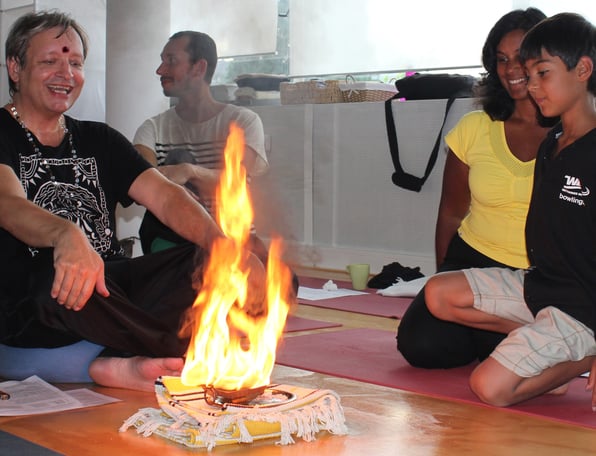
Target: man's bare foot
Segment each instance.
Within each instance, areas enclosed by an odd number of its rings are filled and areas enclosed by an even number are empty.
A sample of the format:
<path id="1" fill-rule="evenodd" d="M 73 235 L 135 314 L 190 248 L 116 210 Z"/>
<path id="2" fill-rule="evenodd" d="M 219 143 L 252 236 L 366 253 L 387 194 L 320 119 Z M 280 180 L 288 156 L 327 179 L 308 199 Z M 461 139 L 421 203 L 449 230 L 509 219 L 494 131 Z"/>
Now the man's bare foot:
<path id="1" fill-rule="evenodd" d="M 160 376 L 180 376 L 185 361 L 181 358 L 153 358 L 138 356 L 129 358 L 105 357 L 98 357 L 91 364 L 89 368 L 89 375 L 96 383 L 103 386 L 136 390 L 143 391 L 154 391 L 154 382 Z"/>

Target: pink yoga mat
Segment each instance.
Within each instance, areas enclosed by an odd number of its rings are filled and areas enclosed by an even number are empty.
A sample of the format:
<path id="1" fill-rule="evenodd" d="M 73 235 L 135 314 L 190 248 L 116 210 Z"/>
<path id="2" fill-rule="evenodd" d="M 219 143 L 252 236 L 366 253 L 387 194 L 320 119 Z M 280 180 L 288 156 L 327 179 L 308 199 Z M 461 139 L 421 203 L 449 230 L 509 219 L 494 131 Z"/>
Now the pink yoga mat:
<path id="1" fill-rule="evenodd" d="M 294 332 L 308 330 L 328 328 L 341 327 L 342 325 L 338 323 L 309 319 L 292 315 L 289 315 L 286 321 L 286 324 L 284 328 L 284 333 L 290 332 Z"/>
<path id="2" fill-rule="evenodd" d="M 276 362 L 283 365 L 418 393 L 439 398 L 455 400 L 490 407 L 480 402 L 468 387 L 468 379 L 473 366 L 440 370 L 425 370 L 411 367 L 396 350 L 395 332 L 369 329 L 350 329 L 311 335 L 286 338 L 278 350 Z M 561 396 L 545 395 L 502 410 L 541 417 L 591 428 L 596 428 L 596 413 L 592 412 L 591 406 L 590 393 L 585 391 L 586 378 L 577 378 L 572 381 L 568 393 Z"/>
<path id="3" fill-rule="evenodd" d="M 365 289 L 366 295 L 347 296 L 343 297 L 318 300 L 307 300 L 299 298 L 298 301 L 301 304 L 318 307 L 352 312 L 370 315 L 400 319 L 403 315 L 411 302 L 413 298 L 387 297 L 377 294 L 375 289 Z M 306 277 L 299 277 L 300 286 L 320 289 L 326 283 L 328 279 L 322 279 Z M 340 288 L 352 289 L 351 283 L 347 282 L 334 280 L 334 283 Z"/>

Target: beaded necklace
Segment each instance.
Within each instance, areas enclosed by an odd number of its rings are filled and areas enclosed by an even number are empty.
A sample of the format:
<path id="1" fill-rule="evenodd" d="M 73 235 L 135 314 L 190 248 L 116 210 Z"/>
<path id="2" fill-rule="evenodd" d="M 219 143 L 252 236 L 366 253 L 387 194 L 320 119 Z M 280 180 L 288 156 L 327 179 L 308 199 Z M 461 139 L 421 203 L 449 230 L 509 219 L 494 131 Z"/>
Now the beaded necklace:
<path id="1" fill-rule="evenodd" d="M 36 143 L 33 135 L 21 118 L 13 102 L 10 106 L 10 111 L 15 119 L 24 131 L 27 139 L 32 148 L 33 151 L 48 174 L 52 183 L 57 184 L 56 179 L 51 169 L 51 167 L 47 159 L 43 157 L 40 149 Z M 81 174 L 79 167 L 80 160 L 77 155 L 77 152 L 74 146 L 73 141 L 72 134 L 66 126 L 63 116 L 60 116 L 59 125 L 67 137 L 72 157 L 74 162 L 73 166 L 74 180 L 76 187 L 79 183 Z"/>

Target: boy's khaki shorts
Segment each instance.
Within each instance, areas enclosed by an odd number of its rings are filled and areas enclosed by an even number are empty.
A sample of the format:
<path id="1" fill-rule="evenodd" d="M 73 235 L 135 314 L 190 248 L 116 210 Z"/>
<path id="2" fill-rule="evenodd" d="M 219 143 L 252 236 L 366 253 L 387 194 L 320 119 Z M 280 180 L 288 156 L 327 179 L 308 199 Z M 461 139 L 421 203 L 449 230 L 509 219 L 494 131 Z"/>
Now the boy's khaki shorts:
<path id="1" fill-rule="evenodd" d="M 534 317 L 525 303 L 523 297 L 523 281 L 526 270 L 511 270 L 504 268 L 476 268 L 463 271 L 474 295 L 474 308 L 490 314 L 518 322 L 525 325 L 513 331 L 496 347 L 491 356 L 506 368 L 521 377 L 534 377 L 548 368 L 565 361 L 577 361 L 589 356 L 596 355 L 596 344 L 593 331 L 580 322 L 555 307 L 550 306 L 543 309 Z"/>

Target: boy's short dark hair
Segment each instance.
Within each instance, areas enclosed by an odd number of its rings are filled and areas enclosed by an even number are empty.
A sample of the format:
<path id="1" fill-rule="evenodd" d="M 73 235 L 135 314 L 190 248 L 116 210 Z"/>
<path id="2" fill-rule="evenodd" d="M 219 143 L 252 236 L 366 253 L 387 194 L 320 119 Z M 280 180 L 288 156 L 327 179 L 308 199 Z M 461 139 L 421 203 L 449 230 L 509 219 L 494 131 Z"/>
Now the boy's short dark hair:
<path id="1" fill-rule="evenodd" d="M 575 13 L 560 13 L 543 20 L 527 32 L 522 42 L 520 50 L 520 57 L 522 61 L 539 58 L 543 49 L 549 54 L 560 58 L 569 70 L 576 67 L 581 57 L 586 56 L 590 58 L 595 66 L 595 70 L 589 79 L 587 89 L 596 96 L 596 27 L 582 16 Z"/>

